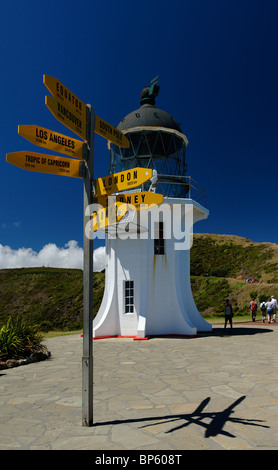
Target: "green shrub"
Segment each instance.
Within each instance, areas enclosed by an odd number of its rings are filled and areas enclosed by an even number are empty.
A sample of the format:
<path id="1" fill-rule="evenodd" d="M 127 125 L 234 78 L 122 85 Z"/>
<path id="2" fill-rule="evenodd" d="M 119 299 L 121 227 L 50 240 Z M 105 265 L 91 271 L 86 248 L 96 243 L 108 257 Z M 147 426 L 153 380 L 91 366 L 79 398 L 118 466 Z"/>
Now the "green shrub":
<path id="1" fill-rule="evenodd" d="M 197 307 L 200 312 L 205 312 L 203 311 L 209 308 L 213 308 L 214 313 L 223 313 L 224 309 L 225 298 L 230 295 L 231 291 L 228 281 L 224 278 L 206 277 L 198 277 L 191 276 L 191 285 L 194 298 Z"/>
<path id="2" fill-rule="evenodd" d="M 258 293 L 258 291 L 256 290 L 250 292 L 250 297 L 251 299 L 255 298 L 256 300 Z"/>
<path id="3" fill-rule="evenodd" d="M 41 343 L 43 336 L 38 330 L 36 326 L 28 324 L 21 318 L 12 319 L 11 316 L 5 325 L 0 330 L 0 359 L 16 358 L 29 357 L 34 352 L 41 349 Z"/>
<path id="4" fill-rule="evenodd" d="M 48 332 L 51 331 L 51 330 L 53 326 L 52 322 L 48 320 L 46 320 L 42 321 L 39 325 L 39 327 L 40 331 L 44 332 Z"/>

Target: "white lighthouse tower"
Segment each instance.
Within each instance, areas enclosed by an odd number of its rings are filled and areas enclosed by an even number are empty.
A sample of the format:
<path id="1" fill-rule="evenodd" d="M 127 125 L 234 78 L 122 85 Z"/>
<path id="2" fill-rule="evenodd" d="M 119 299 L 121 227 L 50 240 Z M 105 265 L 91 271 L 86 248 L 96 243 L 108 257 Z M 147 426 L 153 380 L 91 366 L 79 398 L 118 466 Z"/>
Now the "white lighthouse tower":
<path id="1" fill-rule="evenodd" d="M 104 337 L 127 336 L 137 339 L 146 339 L 152 336 L 171 335 L 195 336 L 202 331 L 211 331 L 211 325 L 204 320 L 198 311 L 192 295 L 190 280 L 190 244 L 193 224 L 200 220 L 207 218 L 209 211 L 197 201 L 205 194 L 201 190 L 197 191 L 197 184 L 186 173 L 185 153 L 188 141 L 175 120 L 170 114 L 155 107 L 155 98 L 159 92 L 156 78 L 141 93 L 140 108 L 130 113 L 119 123 L 118 127 L 130 141 L 130 147 L 126 149 L 120 148 L 114 144 L 110 145 L 111 159 L 110 172 L 114 173 L 138 167 L 155 169 L 156 178 L 146 183 L 136 190 L 153 191 L 164 195 L 164 203 L 147 210 L 129 213 L 123 221 L 106 229 L 106 254 L 105 289 L 102 303 L 93 323 L 93 335 L 95 339 Z M 198 197 L 193 199 L 194 189 Z"/>

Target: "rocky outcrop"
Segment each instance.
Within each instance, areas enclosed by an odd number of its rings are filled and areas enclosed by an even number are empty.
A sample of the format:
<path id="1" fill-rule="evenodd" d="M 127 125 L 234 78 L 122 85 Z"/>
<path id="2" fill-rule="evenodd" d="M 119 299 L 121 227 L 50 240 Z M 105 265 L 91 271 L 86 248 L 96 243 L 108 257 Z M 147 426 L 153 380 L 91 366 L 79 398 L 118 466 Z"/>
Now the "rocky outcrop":
<path id="1" fill-rule="evenodd" d="M 48 359 L 51 357 L 51 353 L 46 350 L 42 350 L 44 351 L 33 352 L 29 357 L 25 358 L 11 358 L 4 361 L 0 361 L 0 370 L 2 370 L 20 366 Z"/>

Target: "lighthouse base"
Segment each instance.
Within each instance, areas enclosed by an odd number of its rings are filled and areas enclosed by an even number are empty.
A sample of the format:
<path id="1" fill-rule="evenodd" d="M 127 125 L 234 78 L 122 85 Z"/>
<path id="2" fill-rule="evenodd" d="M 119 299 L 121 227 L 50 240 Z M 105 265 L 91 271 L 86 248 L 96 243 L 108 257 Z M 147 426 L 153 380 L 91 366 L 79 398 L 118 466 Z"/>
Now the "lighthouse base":
<path id="1" fill-rule="evenodd" d="M 208 211 L 192 199 L 165 199 L 167 203 L 167 211 L 165 204 L 142 212 L 149 213 L 149 217 L 140 218 L 140 230 L 133 233 L 126 232 L 127 236 L 107 236 L 106 243 L 107 264 L 105 274 L 105 291 L 100 309 L 93 323 L 93 339 L 111 337 L 132 337 L 137 340 L 142 340 L 156 336 L 195 336 L 202 331 L 210 332 L 213 327 L 203 319 L 196 306 L 192 294 L 190 280 L 190 246 L 179 244 L 173 234 L 178 233 L 173 214 L 177 208 L 176 203 L 183 207 L 181 223 L 188 235 L 192 230 L 192 224 L 208 216 Z"/>

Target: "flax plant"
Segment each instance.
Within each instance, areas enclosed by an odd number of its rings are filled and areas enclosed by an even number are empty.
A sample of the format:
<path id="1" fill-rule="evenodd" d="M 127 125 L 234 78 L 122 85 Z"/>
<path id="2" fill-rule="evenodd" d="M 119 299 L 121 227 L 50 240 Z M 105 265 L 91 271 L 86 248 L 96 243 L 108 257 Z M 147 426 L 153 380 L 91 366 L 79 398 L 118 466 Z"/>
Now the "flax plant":
<path id="1" fill-rule="evenodd" d="M 43 336 L 38 330 L 36 326 L 30 325 L 23 320 L 25 319 L 19 318 L 13 319 L 10 317 L 7 322 L 0 330 L 0 359 L 4 360 L 10 358 L 18 358 L 29 357 L 34 352 L 42 348 L 41 343 Z"/>

